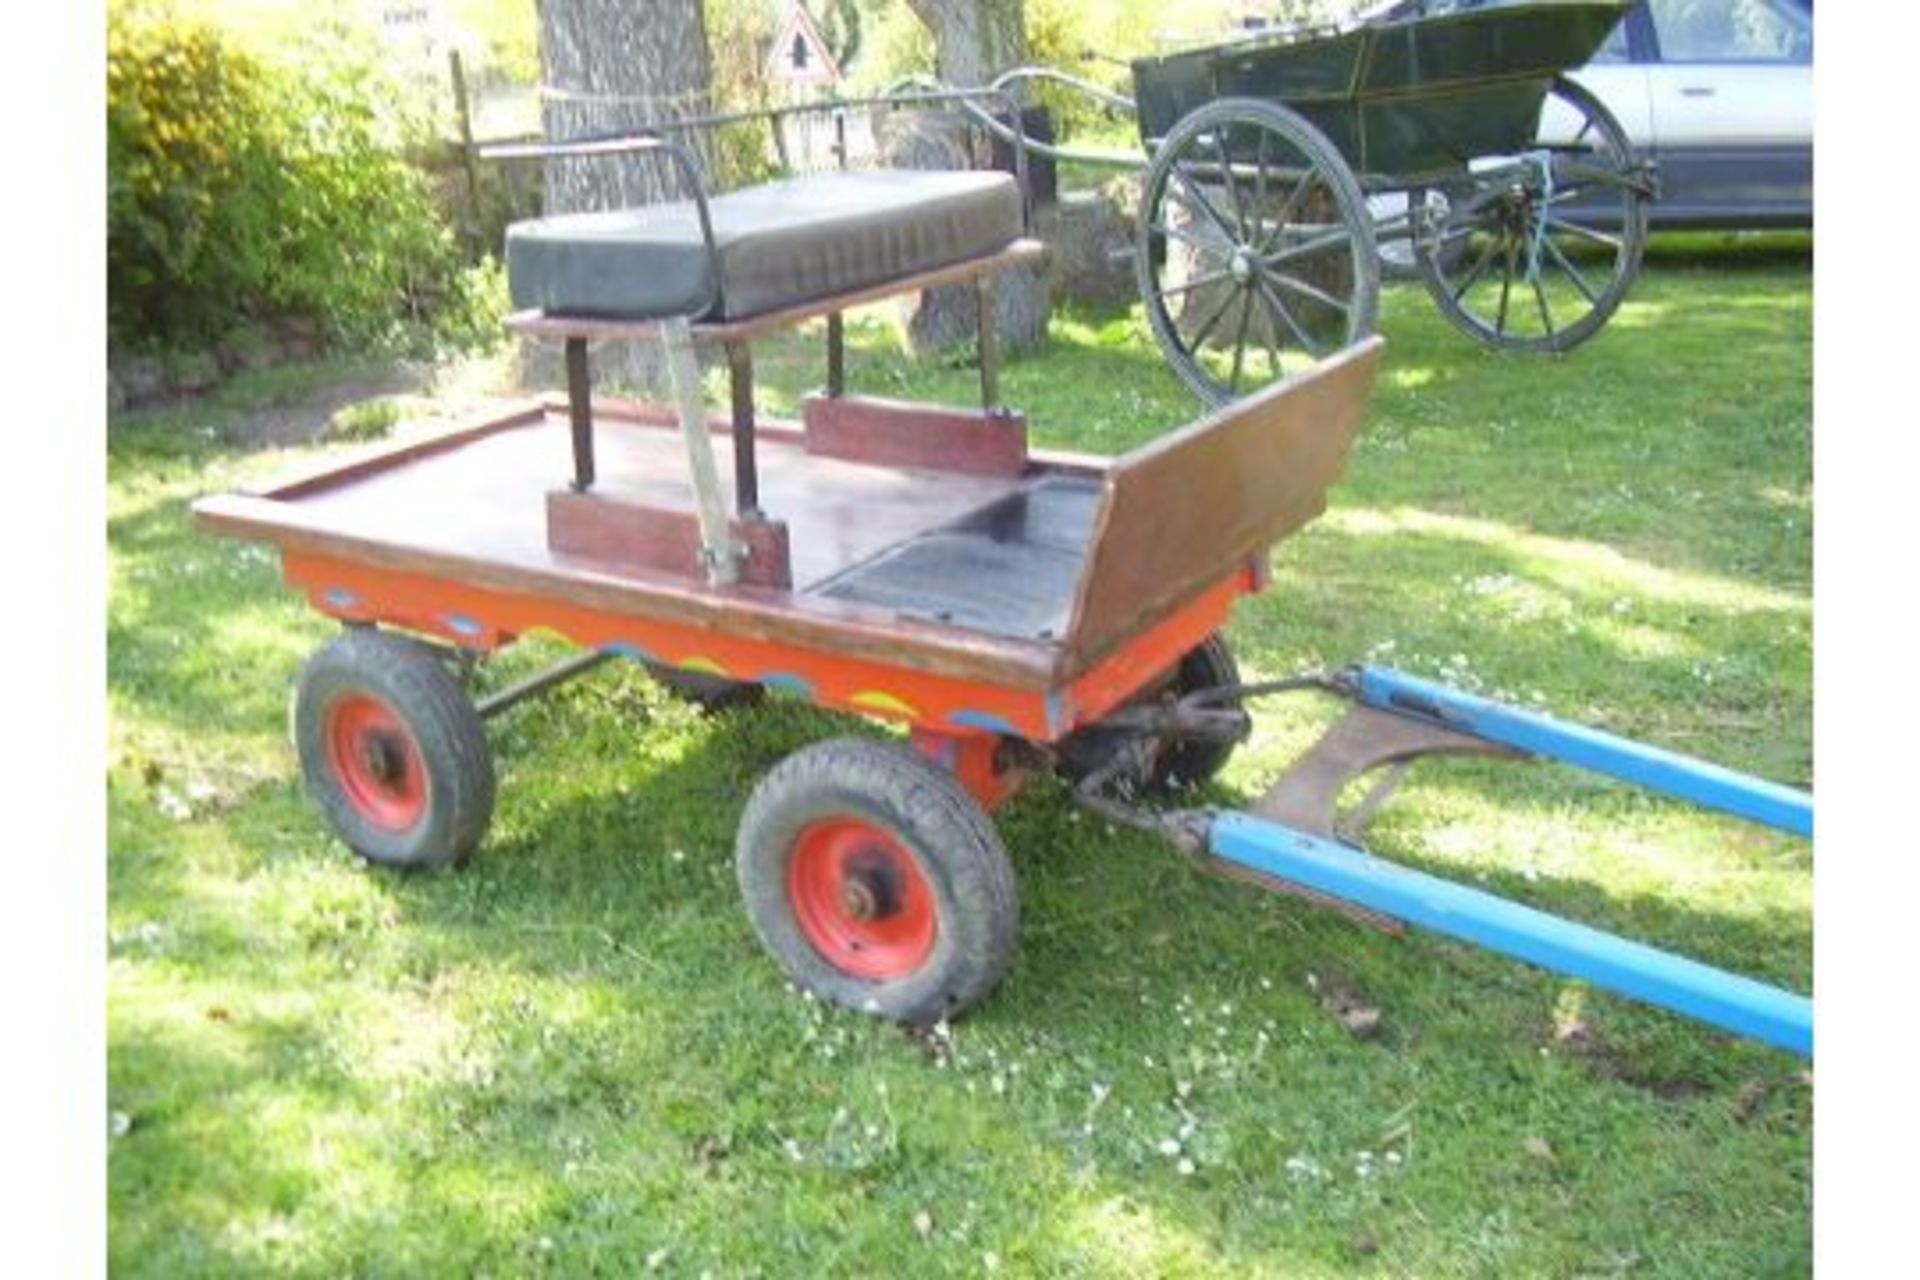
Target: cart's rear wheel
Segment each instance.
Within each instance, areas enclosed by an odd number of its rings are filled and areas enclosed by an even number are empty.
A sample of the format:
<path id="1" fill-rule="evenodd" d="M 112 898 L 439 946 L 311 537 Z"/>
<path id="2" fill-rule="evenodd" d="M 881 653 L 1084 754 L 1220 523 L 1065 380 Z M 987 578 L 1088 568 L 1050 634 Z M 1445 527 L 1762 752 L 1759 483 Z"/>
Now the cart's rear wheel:
<path id="1" fill-rule="evenodd" d="M 1191 739 L 1157 741 L 1151 745 L 1143 772 L 1113 780 L 1140 795 L 1165 795 L 1181 788 L 1203 785 L 1219 774 L 1239 744 L 1238 740 Z M 1196 691 L 1240 684 L 1240 671 L 1223 635 L 1214 634 L 1193 649 L 1160 678 L 1127 703 L 1128 707 L 1154 702 L 1175 702 Z M 1123 732 L 1094 725 L 1078 730 L 1056 745 L 1057 771 L 1074 784 L 1109 764 L 1126 743 Z"/>
<path id="2" fill-rule="evenodd" d="M 801 988 L 846 1006 L 917 1025 L 959 1014 L 993 989 L 1011 961 L 1018 928 L 1017 890 L 1011 865 L 987 815 L 953 777 L 902 745 L 867 739 L 840 739 L 805 747 L 779 764 L 755 787 L 736 836 L 736 866 L 748 913 L 767 948 Z"/>
<path id="3" fill-rule="evenodd" d="M 295 692 L 292 729 L 306 785 L 341 839 L 369 862 L 405 868 L 431 868 L 464 859 L 478 845 L 490 821 L 495 791 L 492 758 L 482 722 L 453 674 L 423 644 L 368 629 L 350 630 L 317 652 L 303 668 Z"/>
<path id="4" fill-rule="evenodd" d="M 1176 373 L 1207 403 L 1216 405 L 1283 381 L 1372 331 L 1377 308 L 1378 268 L 1371 218 L 1358 183 L 1337 149 L 1305 119 L 1278 104 L 1250 99 L 1221 99 L 1182 118 L 1157 147 L 1145 178 L 1136 251 L 1137 278 L 1150 327 Z"/>
<path id="5" fill-rule="evenodd" d="M 1410 207 L 1430 215 L 1416 237 L 1416 260 L 1424 282 L 1440 309 L 1455 325 L 1492 347 L 1533 352 L 1565 351 L 1594 335 L 1614 313 L 1637 275 L 1647 236 L 1652 183 L 1648 171 L 1636 160 L 1622 126 L 1599 100 L 1573 81 L 1555 81 L 1542 108 L 1540 150 L 1525 156 L 1484 158 L 1468 168 L 1461 178 L 1409 193 Z"/>

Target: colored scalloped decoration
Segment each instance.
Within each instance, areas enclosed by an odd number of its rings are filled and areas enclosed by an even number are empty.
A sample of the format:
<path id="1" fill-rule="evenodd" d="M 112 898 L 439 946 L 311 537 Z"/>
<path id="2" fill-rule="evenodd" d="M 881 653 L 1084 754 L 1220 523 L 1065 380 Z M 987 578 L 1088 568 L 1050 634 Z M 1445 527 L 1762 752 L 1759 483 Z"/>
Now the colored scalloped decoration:
<path id="1" fill-rule="evenodd" d="M 812 683 L 797 675 L 786 672 L 770 672 L 757 677 L 758 683 L 774 692 L 807 700 L 814 699 L 816 689 Z"/>
<path id="2" fill-rule="evenodd" d="M 881 714 L 898 716 L 918 720 L 921 716 L 920 711 L 911 704 L 891 694 L 877 690 L 865 690 L 853 694 L 849 700 L 852 705 Z"/>
<path id="3" fill-rule="evenodd" d="M 358 594 L 345 588 L 336 586 L 326 590 L 323 597 L 327 603 L 338 608 L 357 608 L 361 603 L 361 599 Z"/>
<path id="4" fill-rule="evenodd" d="M 452 630 L 464 636 L 477 636 L 482 634 L 486 629 L 483 623 L 469 616 L 461 614 L 446 614 L 443 619 Z"/>
<path id="5" fill-rule="evenodd" d="M 683 670 L 732 679 L 732 673 L 713 659 L 700 655 L 693 655 L 671 664 Z"/>
<path id="6" fill-rule="evenodd" d="M 993 713 L 963 709 L 952 713 L 948 717 L 949 723 L 963 727 L 980 729 L 1003 735 L 1017 737 L 1022 736 L 1017 728 L 1003 717 Z"/>
<path id="7" fill-rule="evenodd" d="M 1067 700 L 1060 691 L 1053 691 L 1046 696 L 1045 709 L 1049 731 L 1059 732 L 1068 724 L 1068 713 Z"/>
<path id="8" fill-rule="evenodd" d="M 603 651 L 613 653 L 638 662 L 657 662 L 656 656 L 650 651 L 639 645 L 626 641 L 616 641 L 602 646 Z"/>

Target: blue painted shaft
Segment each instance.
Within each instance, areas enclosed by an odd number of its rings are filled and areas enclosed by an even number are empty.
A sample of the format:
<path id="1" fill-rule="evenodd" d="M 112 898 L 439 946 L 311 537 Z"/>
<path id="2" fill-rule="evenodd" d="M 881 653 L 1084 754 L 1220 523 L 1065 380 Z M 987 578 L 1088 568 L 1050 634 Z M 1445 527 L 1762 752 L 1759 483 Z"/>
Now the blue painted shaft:
<path id="1" fill-rule="evenodd" d="M 1804 1056 L 1812 1057 L 1812 1004 L 1811 999 L 1536 910 L 1497 896 L 1419 872 L 1342 845 L 1240 812 L 1217 815 L 1209 832 L 1210 849 L 1216 857 L 1583 980 L 1613 992 L 1672 1010 Z"/>
<path id="2" fill-rule="evenodd" d="M 1690 757 L 1498 703 L 1385 668 L 1364 665 L 1358 672 L 1359 698 L 1366 704 L 1386 710 L 1415 715 L 1457 731 L 1570 764 L 1799 835 L 1812 836 L 1813 799 L 1810 794 Z"/>

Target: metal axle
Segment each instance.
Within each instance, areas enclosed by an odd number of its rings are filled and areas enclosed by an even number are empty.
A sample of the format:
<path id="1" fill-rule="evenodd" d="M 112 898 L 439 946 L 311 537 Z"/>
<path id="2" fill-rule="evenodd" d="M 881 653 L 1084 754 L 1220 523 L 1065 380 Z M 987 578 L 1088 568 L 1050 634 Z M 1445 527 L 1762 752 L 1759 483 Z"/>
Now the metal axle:
<path id="1" fill-rule="evenodd" d="M 482 719 L 489 719 L 506 711 L 526 700 L 539 695 L 604 663 L 616 655 L 611 650 L 592 650 L 572 657 L 476 702 L 475 710 Z"/>

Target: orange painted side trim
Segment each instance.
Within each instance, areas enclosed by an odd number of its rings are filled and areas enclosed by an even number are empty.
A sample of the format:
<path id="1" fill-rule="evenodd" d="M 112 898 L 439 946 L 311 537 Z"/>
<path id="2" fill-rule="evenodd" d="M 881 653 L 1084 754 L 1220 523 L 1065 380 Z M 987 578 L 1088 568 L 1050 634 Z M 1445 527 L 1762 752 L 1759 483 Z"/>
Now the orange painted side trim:
<path id="1" fill-rule="evenodd" d="M 949 736 L 1015 737 L 1050 743 L 1110 712 L 1224 624 L 1236 598 L 1257 588 L 1251 570 L 1237 571 L 1106 657 L 1064 688 L 1048 692 L 999 686 L 747 635 L 622 613 L 321 555 L 288 551 L 283 554 L 284 575 L 318 611 L 343 620 L 398 625 L 483 651 L 500 647 L 533 630 L 551 630 L 584 647 L 610 649 L 632 657 L 758 683 L 832 709 L 900 721 Z"/>
<path id="2" fill-rule="evenodd" d="M 543 596 L 521 594 L 337 558 L 288 551 L 283 556 L 284 576 L 321 612 L 344 620 L 392 623 L 481 650 L 492 650 L 534 630 L 553 630 L 580 646 L 618 651 L 632 657 L 763 684 L 836 710 L 923 725 L 950 733 L 998 733 L 1038 740 L 1049 739 L 1047 698 L 1042 691 L 1008 688 L 705 627 L 613 612 Z"/>
<path id="3" fill-rule="evenodd" d="M 1221 580 L 1186 605 L 1109 655 L 1069 686 L 1063 713 L 1074 724 L 1093 723 L 1125 702 L 1135 692 L 1166 671 L 1215 632 L 1226 626 L 1237 598 L 1261 589 L 1256 573 L 1250 566 Z"/>
<path id="4" fill-rule="evenodd" d="M 988 813 L 995 812 L 1018 791 L 1028 778 L 1020 768 L 1003 769 L 1001 755 L 1002 737 L 986 733 L 954 735 L 916 727 L 910 735 L 911 744 L 926 758 L 950 772 Z"/>

